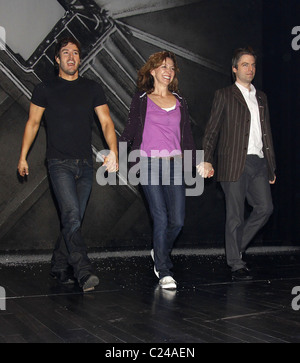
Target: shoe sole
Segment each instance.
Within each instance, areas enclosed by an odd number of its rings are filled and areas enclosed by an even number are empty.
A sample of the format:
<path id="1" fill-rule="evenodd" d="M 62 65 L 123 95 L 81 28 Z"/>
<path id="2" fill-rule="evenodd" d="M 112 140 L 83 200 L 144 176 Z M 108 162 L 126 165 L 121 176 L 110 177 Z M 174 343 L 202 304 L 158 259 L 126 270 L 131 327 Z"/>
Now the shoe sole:
<path id="1" fill-rule="evenodd" d="M 177 284 L 175 280 L 172 278 L 168 280 L 170 281 L 166 281 L 165 278 L 164 278 L 159 281 L 159 286 L 163 289 L 171 290 L 175 290 L 177 288 Z"/>
<path id="2" fill-rule="evenodd" d="M 161 285 L 159 286 L 163 289 L 172 290 L 176 290 L 177 288 L 177 287 L 174 283 L 171 283 L 166 285 Z"/>
<path id="3" fill-rule="evenodd" d="M 83 290 L 83 292 L 93 291 L 96 285 L 97 286 L 99 284 L 99 280 L 97 276 L 91 276 L 85 283 L 82 288 Z"/>
<path id="4" fill-rule="evenodd" d="M 155 264 L 154 255 L 154 251 L 152 248 L 151 252 L 151 256 L 154 264 L 154 269 L 153 267 L 154 272 L 157 277 L 158 278 L 159 278 L 159 274 L 156 269 Z"/>

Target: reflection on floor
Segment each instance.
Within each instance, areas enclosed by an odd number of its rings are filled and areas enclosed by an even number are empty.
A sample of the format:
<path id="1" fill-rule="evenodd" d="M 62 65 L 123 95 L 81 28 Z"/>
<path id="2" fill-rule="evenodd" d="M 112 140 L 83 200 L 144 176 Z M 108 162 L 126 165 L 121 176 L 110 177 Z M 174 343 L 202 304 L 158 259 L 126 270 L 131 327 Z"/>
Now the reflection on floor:
<path id="1" fill-rule="evenodd" d="M 254 271 L 255 279 L 250 282 L 232 282 L 230 273 L 225 262 L 224 255 L 184 255 L 178 254 L 173 256 L 175 277 L 178 283 L 178 291 L 163 291 L 158 287 L 150 256 L 120 257 L 93 259 L 95 270 L 102 281 L 95 291 L 83 294 L 77 285 L 70 287 L 59 286 L 49 275 L 50 267 L 49 262 L 21 263 L 6 263 L 2 261 L 0 265 L 0 327 L 0 342 L 55 342 L 144 343 L 213 343 L 222 342 L 229 343 L 252 342 L 300 342 L 300 297 L 300 289 L 294 287 L 300 285 L 300 252 L 292 253 L 254 254 L 246 256 Z"/>

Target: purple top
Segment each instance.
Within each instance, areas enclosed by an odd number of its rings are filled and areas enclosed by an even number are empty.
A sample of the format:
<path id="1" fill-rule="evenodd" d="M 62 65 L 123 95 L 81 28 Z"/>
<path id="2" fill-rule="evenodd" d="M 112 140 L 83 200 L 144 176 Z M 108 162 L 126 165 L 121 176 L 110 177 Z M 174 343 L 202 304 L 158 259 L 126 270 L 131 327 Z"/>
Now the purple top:
<path id="1" fill-rule="evenodd" d="M 131 103 L 127 122 L 123 131 L 119 139 L 119 142 L 126 142 L 130 151 L 140 150 L 142 141 L 147 109 L 148 97 L 146 92 L 138 92 L 134 94 Z M 186 150 L 192 150 L 193 162 L 193 166 L 196 166 L 196 151 L 190 123 L 188 108 L 186 100 L 181 96 L 176 93 L 173 93 L 176 98 L 179 102 L 180 106 L 179 108 L 181 113 L 180 129 L 181 137 L 181 144 L 180 142 L 182 152 Z M 189 165 L 184 165 L 185 170 L 189 170 Z M 130 162 L 131 165 L 135 165 L 138 161 Z M 122 157 L 121 152 L 118 157 Z"/>
<path id="2" fill-rule="evenodd" d="M 140 149 L 145 152 L 148 157 L 164 157 L 178 155 L 182 154 L 180 143 L 180 122 L 181 118 L 180 103 L 176 98 L 176 104 L 175 109 L 168 111 L 165 110 L 160 107 L 147 96 L 147 110 L 143 135 L 143 140 Z"/>

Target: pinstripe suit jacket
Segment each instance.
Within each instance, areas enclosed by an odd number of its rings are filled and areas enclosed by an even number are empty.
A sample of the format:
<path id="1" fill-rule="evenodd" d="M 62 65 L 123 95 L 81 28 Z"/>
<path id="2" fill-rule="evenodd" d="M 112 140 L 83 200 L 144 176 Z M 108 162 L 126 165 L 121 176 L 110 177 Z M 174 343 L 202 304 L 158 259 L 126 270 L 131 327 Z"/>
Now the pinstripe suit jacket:
<path id="1" fill-rule="evenodd" d="M 234 84 L 230 86 L 216 91 L 209 120 L 205 132 L 203 140 L 204 160 L 213 164 L 214 155 L 217 148 L 217 181 L 235 181 L 239 179 L 244 169 L 247 153 L 250 129 L 250 112 L 242 94 L 237 86 Z M 269 180 L 274 180 L 276 165 L 269 116 L 268 104 L 266 95 L 262 91 L 256 90 L 256 96 L 258 101 L 263 141 L 263 152 L 267 162 L 268 168 Z"/>

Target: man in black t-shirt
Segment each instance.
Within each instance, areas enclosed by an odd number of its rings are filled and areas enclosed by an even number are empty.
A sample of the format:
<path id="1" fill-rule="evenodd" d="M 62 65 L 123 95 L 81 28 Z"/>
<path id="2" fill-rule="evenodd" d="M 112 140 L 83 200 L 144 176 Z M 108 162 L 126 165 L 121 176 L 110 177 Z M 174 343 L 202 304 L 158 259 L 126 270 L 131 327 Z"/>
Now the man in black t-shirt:
<path id="1" fill-rule="evenodd" d="M 92 290 L 99 282 L 98 277 L 92 273 L 91 263 L 81 233 L 81 224 L 91 190 L 93 177 L 91 138 L 92 138 L 92 125 L 95 112 L 101 124 L 103 133 L 110 151 L 103 164 L 110 173 L 118 170 L 117 141 L 115 130 L 101 85 L 94 81 L 80 77 L 78 70 L 80 63 L 81 48 L 77 40 L 71 37 L 60 39 L 56 46 L 55 57 L 59 72 L 58 77 L 48 82 L 43 82 L 36 86 L 32 96 L 27 124 L 26 124 L 18 167 L 19 175 L 24 176 L 30 174 L 26 158 L 29 150 L 37 134 L 43 114 L 45 113 L 47 136 L 47 155 L 48 168 L 52 186 L 59 206 L 62 230 L 62 234 L 58 241 L 52 257 L 52 276 L 56 278 L 62 283 L 74 282 L 73 274 L 84 291 Z"/>

